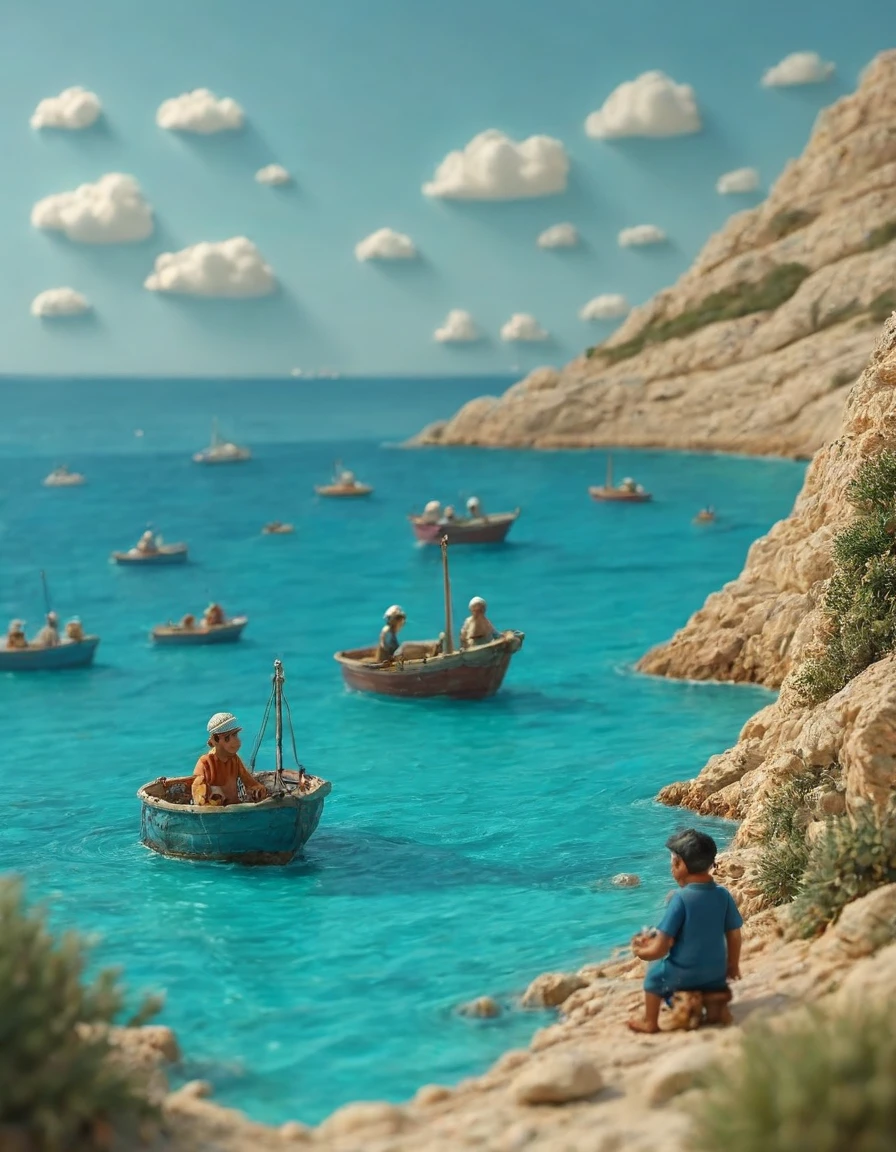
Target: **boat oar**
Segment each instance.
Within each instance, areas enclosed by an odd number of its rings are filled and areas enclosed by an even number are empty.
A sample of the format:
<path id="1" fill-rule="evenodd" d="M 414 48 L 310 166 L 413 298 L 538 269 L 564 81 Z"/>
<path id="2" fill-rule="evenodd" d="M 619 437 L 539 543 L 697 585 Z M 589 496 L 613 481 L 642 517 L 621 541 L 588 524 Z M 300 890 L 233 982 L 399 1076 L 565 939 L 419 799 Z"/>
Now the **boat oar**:
<path id="1" fill-rule="evenodd" d="M 440 542 L 442 554 L 445 604 L 445 652 L 450 653 L 454 652 L 453 633 L 450 580 L 448 562 L 448 538 L 447 534 L 442 537 Z"/>

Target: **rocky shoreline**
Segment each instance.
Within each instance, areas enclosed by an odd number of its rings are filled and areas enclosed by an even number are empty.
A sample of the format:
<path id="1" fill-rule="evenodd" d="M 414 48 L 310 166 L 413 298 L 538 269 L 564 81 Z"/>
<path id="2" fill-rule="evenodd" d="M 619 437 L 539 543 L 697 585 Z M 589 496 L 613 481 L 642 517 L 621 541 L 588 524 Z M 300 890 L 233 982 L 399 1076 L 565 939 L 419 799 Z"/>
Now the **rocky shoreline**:
<path id="1" fill-rule="evenodd" d="M 539 368 L 500 396 L 473 399 L 452 418 L 429 426 L 410 442 L 414 445 L 561 448 L 621 446 L 718 451 L 807 458 L 837 434 L 847 393 L 873 349 L 879 325 L 896 305 L 896 50 L 881 53 L 864 72 L 857 90 L 821 113 L 803 155 L 788 164 L 762 205 L 731 217 L 677 283 L 634 310 L 611 337 L 561 369 Z"/>

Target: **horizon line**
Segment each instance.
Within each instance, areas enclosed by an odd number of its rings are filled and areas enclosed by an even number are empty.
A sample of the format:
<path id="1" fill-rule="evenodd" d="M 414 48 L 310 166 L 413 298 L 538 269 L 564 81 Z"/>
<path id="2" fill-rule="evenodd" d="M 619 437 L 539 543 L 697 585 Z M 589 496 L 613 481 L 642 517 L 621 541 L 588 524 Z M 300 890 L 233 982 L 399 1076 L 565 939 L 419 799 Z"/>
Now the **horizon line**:
<path id="1" fill-rule="evenodd" d="M 0 372 L 0 383 L 16 380 L 57 380 L 98 382 L 116 380 L 168 380 L 205 382 L 210 381 L 252 381 L 265 380 L 282 382 L 293 381 L 298 383 L 349 380 L 453 380 L 460 381 L 476 379 L 513 377 L 521 375 L 522 369 L 475 373 L 428 373 L 408 372 L 344 373 L 330 374 L 326 373 L 295 376 L 291 374 L 182 374 L 172 373 L 158 374 L 124 373 L 43 373 L 26 372 L 18 373 Z"/>

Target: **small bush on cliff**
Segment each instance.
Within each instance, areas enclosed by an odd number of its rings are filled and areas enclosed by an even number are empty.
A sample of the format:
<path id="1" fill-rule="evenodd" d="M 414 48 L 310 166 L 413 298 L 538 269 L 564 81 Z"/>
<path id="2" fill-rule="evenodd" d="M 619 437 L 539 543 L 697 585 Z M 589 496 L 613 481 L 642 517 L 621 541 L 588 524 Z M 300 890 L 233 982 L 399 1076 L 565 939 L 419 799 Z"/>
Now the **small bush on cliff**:
<path id="1" fill-rule="evenodd" d="M 588 358 L 598 355 L 611 364 L 631 357 L 639 353 L 648 345 L 688 335 L 708 325 L 724 320 L 734 319 L 760 311 L 774 310 L 792 296 L 809 273 L 809 269 L 802 264 L 790 263 L 773 268 L 756 283 L 739 282 L 709 295 L 693 307 L 669 319 L 657 319 L 645 326 L 636 337 L 608 349 L 601 346 L 587 350 Z"/>
<path id="2" fill-rule="evenodd" d="M 805 661 L 793 684 L 807 702 L 815 705 L 836 693 L 860 672 L 896 648 L 896 453 L 887 451 L 863 464 L 849 488 L 848 499 L 857 512 L 852 522 L 836 538 L 833 546 L 835 570 L 828 584 L 823 605 L 825 636 L 822 650 Z"/>
<path id="3" fill-rule="evenodd" d="M 847 904 L 881 886 L 896 882 L 896 800 L 892 800 L 886 809 L 882 810 L 870 804 L 862 807 L 852 816 L 843 816 L 829 821 L 824 834 L 811 848 L 802 881 L 791 910 L 792 923 L 801 935 L 810 937 L 836 919 Z"/>
<path id="4" fill-rule="evenodd" d="M 867 1007 L 860 1011 L 833 1015 L 811 1014 L 795 1022 L 757 1027 L 744 1033 L 740 1057 L 724 1061 L 710 1080 L 709 1089 L 695 1104 L 695 1129 L 691 1146 L 699 1152 L 792 1152 L 803 1149 L 822 1152 L 892 1152 L 896 1127 L 896 1036 L 890 1012 Z"/>
<path id="5" fill-rule="evenodd" d="M 760 839 L 761 847 L 756 874 L 757 886 L 768 903 L 775 906 L 787 903 L 796 895 L 809 858 L 809 849 L 806 839 L 806 828 L 810 818 L 807 808 L 807 799 L 810 792 L 819 785 L 819 773 L 808 773 L 785 780 L 767 795 L 762 806 Z"/>
<path id="6" fill-rule="evenodd" d="M 866 250 L 872 250 L 886 245 L 896 238 L 896 220 L 892 220 L 872 230 L 866 238 L 864 246 Z"/>
<path id="7" fill-rule="evenodd" d="M 92 984 L 83 983 L 84 953 L 77 936 L 68 933 L 56 941 L 47 929 L 43 912 L 25 907 L 20 884 L 11 880 L 0 881 L 0 1130 L 5 1124 L 22 1130 L 39 1152 L 66 1152 L 94 1147 L 110 1129 L 136 1131 L 139 1121 L 152 1113 L 144 1084 L 111 1060 L 106 1028 L 122 1007 L 122 996 L 114 972 L 102 972 Z M 142 1022 L 158 1007 L 147 1002 L 138 1022 Z M 138 1147 L 136 1138 L 127 1146 Z"/>
<path id="8" fill-rule="evenodd" d="M 771 238 L 778 240 L 811 224 L 817 218 L 817 213 L 798 208 L 781 210 L 772 217 L 768 225 L 768 232 Z"/>

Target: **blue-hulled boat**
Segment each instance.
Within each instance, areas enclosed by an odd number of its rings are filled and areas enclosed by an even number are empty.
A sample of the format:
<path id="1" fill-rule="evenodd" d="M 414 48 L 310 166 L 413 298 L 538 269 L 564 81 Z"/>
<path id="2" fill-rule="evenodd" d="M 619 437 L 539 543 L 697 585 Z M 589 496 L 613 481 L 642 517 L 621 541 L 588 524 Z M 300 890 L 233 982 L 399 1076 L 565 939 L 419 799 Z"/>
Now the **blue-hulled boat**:
<path id="1" fill-rule="evenodd" d="M 75 642 L 64 642 L 54 647 L 31 647 L 19 649 L 0 648 L 0 671 L 52 671 L 84 667 L 92 664 L 100 640 L 99 636 L 85 636 L 82 640 Z"/>
<path id="2" fill-rule="evenodd" d="M 255 778 L 265 786 L 268 795 L 258 802 L 244 801 L 219 807 L 192 804 L 191 792 L 193 777 L 160 778 L 141 787 L 137 794 L 142 804 L 141 839 L 146 846 L 163 855 L 185 859 L 250 864 L 285 864 L 292 860 L 317 829 L 332 784 L 305 771 L 296 758 L 296 769 L 283 769 L 282 739 L 284 674 L 280 660 L 274 662 L 273 689 L 248 767 L 252 773 L 272 708 L 275 716 L 276 751 L 275 770 L 257 773 Z M 290 722 L 293 751 L 296 743 Z"/>

